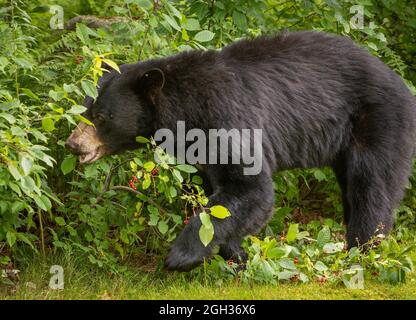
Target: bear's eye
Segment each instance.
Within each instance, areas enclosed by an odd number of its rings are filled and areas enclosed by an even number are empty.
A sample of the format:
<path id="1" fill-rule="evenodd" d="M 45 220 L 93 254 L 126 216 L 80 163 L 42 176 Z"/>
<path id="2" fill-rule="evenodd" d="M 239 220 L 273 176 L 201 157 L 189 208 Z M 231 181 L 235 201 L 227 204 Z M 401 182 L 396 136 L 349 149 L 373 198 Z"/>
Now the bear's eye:
<path id="1" fill-rule="evenodd" d="M 97 123 L 101 123 L 105 121 L 106 119 L 104 115 L 102 114 L 98 114 L 95 116 L 95 120 Z"/>

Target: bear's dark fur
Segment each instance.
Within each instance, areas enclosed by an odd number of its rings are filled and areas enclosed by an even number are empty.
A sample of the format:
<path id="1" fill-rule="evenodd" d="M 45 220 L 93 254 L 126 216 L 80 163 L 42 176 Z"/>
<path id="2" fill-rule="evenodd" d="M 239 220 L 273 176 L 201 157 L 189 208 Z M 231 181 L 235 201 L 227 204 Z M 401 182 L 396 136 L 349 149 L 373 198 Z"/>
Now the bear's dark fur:
<path id="1" fill-rule="evenodd" d="M 272 173 L 283 169 L 328 166 L 333 167 L 342 191 L 348 246 L 366 243 L 379 228 L 384 234 L 391 229 L 394 220 L 393 211 L 400 201 L 410 173 L 415 139 L 415 100 L 400 77 L 379 60 L 357 46 L 348 38 L 315 32 L 295 32 L 238 41 L 219 51 L 198 51 L 184 52 L 170 57 L 121 66 L 121 75 L 114 71 L 105 75 L 100 81 L 99 96 L 95 104 L 88 98 L 86 116 L 95 123 L 98 138 L 102 141 L 101 154 L 116 153 L 136 147 L 135 137 L 139 135 L 151 136 L 158 128 L 168 128 L 175 132 L 177 120 L 185 120 L 187 128 L 263 129 L 263 166 L 260 174 L 251 176 L 243 175 L 243 165 L 204 165 L 204 172 L 212 188 L 208 206 L 220 204 L 228 208 L 233 215 L 225 220 L 213 219 L 215 233 L 214 240 L 205 248 L 199 239 L 200 218 L 193 217 L 174 243 L 166 260 L 166 268 L 173 270 L 188 271 L 211 255 L 213 246 L 220 245 L 220 255 L 227 259 L 246 256 L 240 246 L 244 236 L 258 232 L 272 216 L 274 199 Z M 67 144 L 78 153 L 89 153 L 83 146 L 69 138 Z"/>

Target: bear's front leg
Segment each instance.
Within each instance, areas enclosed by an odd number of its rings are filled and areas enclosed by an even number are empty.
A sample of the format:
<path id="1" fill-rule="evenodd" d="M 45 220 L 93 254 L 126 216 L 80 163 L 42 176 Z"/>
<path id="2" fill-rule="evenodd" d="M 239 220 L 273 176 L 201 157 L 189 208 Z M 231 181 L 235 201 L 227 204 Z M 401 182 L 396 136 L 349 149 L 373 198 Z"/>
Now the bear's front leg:
<path id="1" fill-rule="evenodd" d="M 190 218 L 189 222 L 181 233 L 177 238 L 168 255 L 165 262 L 165 266 L 167 270 L 188 271 L 194 268 L 203 262 L 205 258 L 210 256 L 213 249 L 213 241 L 206 248 L 202 243 L 199 237 L 199 230 L 201 226 L 201 222 L 198 215 Z"/>
<path id="2" fill-rule="evenodd" d="M 214 194 L 209 199 L 208 207 L 219 205 L 225 206 L 231 213 L 231 217 L 220 219 L 210 216 L 214 227 L 214 238 L 206 248 L 202 243 L 199 237 L 199 230 L 201 226 L 199 215 L 192 217 L 187 225 L 175 241 L 166 259 L 165 264 L 167 270 L 188 271 L 202 263 L 204 259 L 210 257 L 214 246 L 219 245 L 224 248 L 228 248 L 228 244 L 232 242 L 235 243 L 237 239 L 243 239 L 244 236 L 258 232 L 267 222 L 271 215 L 274 197 L 271 177 L 263 175 L 257 176 L 241 177 L 234 183 L 221 186 L 216 189 Z"/>

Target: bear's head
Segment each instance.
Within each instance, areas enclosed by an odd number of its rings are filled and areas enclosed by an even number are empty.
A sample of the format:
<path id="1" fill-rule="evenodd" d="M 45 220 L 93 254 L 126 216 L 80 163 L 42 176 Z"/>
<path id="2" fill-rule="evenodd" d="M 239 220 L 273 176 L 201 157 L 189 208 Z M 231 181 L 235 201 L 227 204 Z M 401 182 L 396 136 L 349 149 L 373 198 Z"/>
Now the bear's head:
<path id="1" fill-rule="evenodd" d="M 129 149 L 137 148 L 136 136 L 151 136 L 155 130 L 154 124 L 157 104 L 165 81 L 162 69 L 145 67 L 140 64 L 133 65 L 124 65 L 120 66 L 121 73 L 114 71 L 105 74 L 98 83 L 98 96 L 95 100 L 87 96 L 84 102 L 87 111 L 82 115 L 92 122 L 94 126 L 88 125 L 81 121 L 76 128 L 65 142 L 66 147 L 70 149 L 72 153 L 79 155 L 80 163 L 91 163 L 108 154 L 117 154 Z"/>

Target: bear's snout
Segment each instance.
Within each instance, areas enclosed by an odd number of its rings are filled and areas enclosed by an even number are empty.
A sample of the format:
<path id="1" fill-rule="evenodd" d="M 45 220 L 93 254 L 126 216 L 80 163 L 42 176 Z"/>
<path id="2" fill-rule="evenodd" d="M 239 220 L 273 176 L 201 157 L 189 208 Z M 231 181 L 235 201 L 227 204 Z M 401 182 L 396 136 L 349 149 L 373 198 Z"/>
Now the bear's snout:
<path id="1" fill-rule="evenodd" d="M 79 146 L 71 137 L 71 135 L 65 142 L 65 147 L 70 150 L 70 152 L 76 155 L 80 155 Z"/>
<path id="2" fill-rule="evenodd" d="M 91 163 L 99 159 L 106 154 L 106 149 L 104 144 L 99 138 L 96 131 L 95 127 L 86 124 L 81 122 L 68 138 L 65 143 L 65 146 L 74 154 L 79 156 L 80 163 Z"/>

